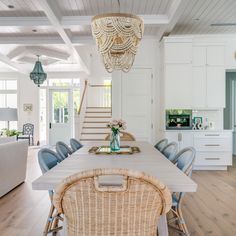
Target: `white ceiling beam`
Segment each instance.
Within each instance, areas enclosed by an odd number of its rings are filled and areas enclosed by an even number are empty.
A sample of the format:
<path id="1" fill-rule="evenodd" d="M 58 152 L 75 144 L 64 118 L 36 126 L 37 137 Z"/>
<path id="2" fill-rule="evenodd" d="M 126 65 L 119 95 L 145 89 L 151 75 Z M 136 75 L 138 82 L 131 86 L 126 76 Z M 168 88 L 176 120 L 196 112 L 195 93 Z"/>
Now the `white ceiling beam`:
<path id="1" fill-rule="evenodd" d="M 20 27 L 26 27 L 33 26 L 31 27 L 44 26 L 51 26 L 51 24 L 47 17 L 0 17 L 0 27 L 10 27 L 8 26 L 15 27 L 13 26 Z"/>
<path id="2" fill-rule="evenodd" d="M 75 59 L 78 64 L 82 67 L 84 71 L 88 74 L 90 73 L 88 68 L 87 67 L 87 66 L 82 60 L 76 49 L 74 47 L 69 37 L 66 33 L 60 22 L 60 18 L 59 14 L 56 10 L 56 6 L 55 2 L 56 1 L 52 2 L 48 0 L 39 0 L 41 1 L 34 0 L 35 4 L 40 4 L 53 27 L 58 33 L 61 37 L 69 49 L 70 52 Z"/>
<path id="3" fill-rule="evenodd" d="M 45 36 L 40 36 L 32 35 L 34 36 L 28 35 L 30 36 L 13 36 L 15 37 L 9 36 L 1 36 L 0 39 L 0 44 L 8 44 L 27 45 L 48 45 L 52 44 L 56 45 L 65 44 L 61 37 L 57 36 L 49 36 L 51 37 Z"/>
<path id="4" fill-rule="evenodd" d="M 27 52 L 33 55 L 38 55 L 42 56 L 43 55 L 48 57 L 51 58 L 59 60 L 68 60 L 68 59 L 70 55 L 64 52 L 59 51 L 54 49 L 44 47 L 36 46 L 29 46 L 25 47 Z"/>
<path id="5" fill-rule="evenodd" d="M 158 33 L 158 38 L 160 41 L 162 37 L 166 34 L 170 33 L 176 24 L 179 18 L 183 12 L 185 8 L 185 7 L 188 2 L 187 0 L 174 0 L 171 4 L 168 10 L 167 14 L 169 21 L 169 23 L 164 26 L 160 27 L 160 29 Z"/>
<path id="6" fill-rule="evenodd" d="M 7 58 L 7 56 L 0 53 L 0 61 L 2 62 L 12 69 L 12 70 L 17 71 L 20 73 L 25 74 L 29 74 L 30 72 L 23 66 L 25 65 L 21 65 L 10 60 L 8 56 Z"/>
<path id="7" fill-rule="evenodd" d="M 0 17 L 0 27 L 29 27 L 52 26 L 51 22 L 50 21 L 47 17 Z M 73 26 L 84 25 L 91 25 L 91 21 L 93 16 L 62 16 L 60 22 L 59 20 L 60 25 L 64 28 L 69 28 Z M 144 20 L 144 24 L 151 25 L 164 25 L 169 23 L 169 20 L 168 15 L 162 14 L 158 14 L 160 15 L 138 15 Z"/>
<path id="8" fill-rule="evenodd" d="M 18 47 L 14 49 L 8 53 L 7 57 L 12 60 L 17 60 L 22 57 L 26 55 L 26 47 L 22 46 L 21 46 L 19 47 Z"/>
<path id="9" fill-rule="evenodd" d="M 72 26 L 85 25 L 91 25 L 91 21 L 93 16 L 63 16 L 61 20 L 61 25 L 66 28 L 66 27 L 68 28 Z M 169 20 L 167 15 L 163 14 L 158 14 L 160 15 L 138 15 L 144 20 L 144 24 L 151 25 L 164 25 L 169 23 Z"/>

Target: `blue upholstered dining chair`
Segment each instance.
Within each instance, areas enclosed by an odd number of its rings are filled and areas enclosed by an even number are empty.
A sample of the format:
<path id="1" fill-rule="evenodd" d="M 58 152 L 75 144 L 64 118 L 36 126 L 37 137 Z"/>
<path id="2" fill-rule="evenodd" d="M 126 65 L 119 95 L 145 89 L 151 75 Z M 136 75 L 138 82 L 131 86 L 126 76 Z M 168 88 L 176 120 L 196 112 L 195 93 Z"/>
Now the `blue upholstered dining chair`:
<path id="1" fill-rule="evenodd" d="M 72 151 L 68 145 L 63 142 L 60 141 L 56 143 L 56 150 L 59 155 L 61 160 L 63 160 L 67 158 L 68 156 L 72 154 Z"/>
<path id="2" fill-rule="evenodd" d="M 157 144 L 156 142 L 156 145 L 154 146 L 157 150 L 162 151 L 164 147 L 168 144 L 168 139 L 164 139 L 160 140 Z"/>
<path id="3" fill-rule="evenodd" d="M 178 146 L 176 142 L 172 142 L 168 144 L 161 150 L 163 151 L 161 151 L 164 156 L 169 160 L 172 162 L 175 158 L 176 152 L 177 154 Z"/>
<path id="4" fill-rule="evenodd" d="M 39 165 L 43 174 L 45 173 L 54 167 L 61 161 L 60 158 L 57 153 L 47 148 L 42 148 L 38 153 L 38 159 Z M 60 216 L 54 217 L 55 208 L 52 202 L 53 196 L 53 190 L 49 190 L 49 195 L 51 203 L 51 204 L 48 216 L 47 221 L 45 226 L 43 235 L 45 236 L 51 233 L 53 233 L 53 235 L 57 232 L 62 229 L 62 227 L 58 227 L 58 222 L 61 218 L 62 221 L 62 218 Z"/>
<path id="5" fill-rule="evenodd" d="M 77 140 L 73 138 L 71 138 L 70 141 L 70 145 L 73 151 L 74 152 L 80 149 L 83 145 Z"/>
<path id="6" fill-rule="evenodd" d="M 172 207 L 170 212 L 172 213 L 172 217 L 168 221 L 169 226 L 173 228 L 183 235 L 188 236 L 190 235 L 185 222 L 183 216 L 181 208 L 181 204 L 185 193 L 181 192 L 182 193 L 173 193 L 172 196 Z M 192 147 L 188 147 L 183 149 L 176 154 L 175 160 L 177 167 L 187 175 L 191 177 L 193 167 L 194 159 L 195 161 L 196 152 L 194 148 Z M 175 223 L 173 227 L 172 223 L 175 222 Z"/>

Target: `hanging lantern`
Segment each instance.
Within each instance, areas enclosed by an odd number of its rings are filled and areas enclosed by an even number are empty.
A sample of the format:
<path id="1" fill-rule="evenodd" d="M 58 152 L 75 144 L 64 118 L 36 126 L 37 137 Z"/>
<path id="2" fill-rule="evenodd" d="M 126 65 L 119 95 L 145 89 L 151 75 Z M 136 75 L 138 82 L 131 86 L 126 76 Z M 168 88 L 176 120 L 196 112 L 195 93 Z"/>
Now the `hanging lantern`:
<path id="1" fill-rule="evenodd" d="M 36 61 L 33 71 L 30 74 L 30 79 L 34 81 L 34 83 L 38 85 L 39 88 L 41 84 L 43 84 L 47 77 L 47 75 L 43 70 L 41 62 L 39 60 L 39 55 L 38 57 L 38 61 Z"/>

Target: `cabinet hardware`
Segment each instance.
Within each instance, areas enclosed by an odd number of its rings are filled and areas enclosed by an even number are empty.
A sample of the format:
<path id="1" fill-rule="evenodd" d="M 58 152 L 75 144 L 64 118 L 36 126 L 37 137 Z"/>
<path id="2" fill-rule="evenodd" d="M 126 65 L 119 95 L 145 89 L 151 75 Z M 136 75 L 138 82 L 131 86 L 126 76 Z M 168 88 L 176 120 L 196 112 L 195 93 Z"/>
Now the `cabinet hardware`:
<path id="1" fill-rule="evenodd" d="M 205 134 L 205 136 L 220 136 L 220 134 Z"/>
<path id="2" fill-rule="evenodd" d="M 205 144 L 205 146 L 221 146 L 218 144 Z"/>
<path id="3" fill-rule="evenodd" d="M 220 158 L 205 158 L 205 160 L 220 160 Z"/>
<path id="4" fill-rule="evenodd" d="M 181 142 L 182 140 L 182 134 L 180 133 L 178 133 L 178 142 Z"/>

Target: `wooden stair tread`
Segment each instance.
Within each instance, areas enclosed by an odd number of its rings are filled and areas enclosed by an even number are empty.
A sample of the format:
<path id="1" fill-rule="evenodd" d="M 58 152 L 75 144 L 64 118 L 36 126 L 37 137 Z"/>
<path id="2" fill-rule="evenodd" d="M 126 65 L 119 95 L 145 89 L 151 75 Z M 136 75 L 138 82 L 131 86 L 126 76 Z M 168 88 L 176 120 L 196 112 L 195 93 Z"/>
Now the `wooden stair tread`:
<path id="1" fill-rule="evenodd" d="M 101 133 L 91 133 L 83 132 L 80 134 L 84 135 L 82 134 L 87 135 L 98 135 L 103 134 L 104 135 L 109 133 L 103 133 L 105 132 Z"/>
<path id="2" fill-rule="evenodd" d="M 84 121 L 84 123 L 108 123 L 108 121 Z"/>

